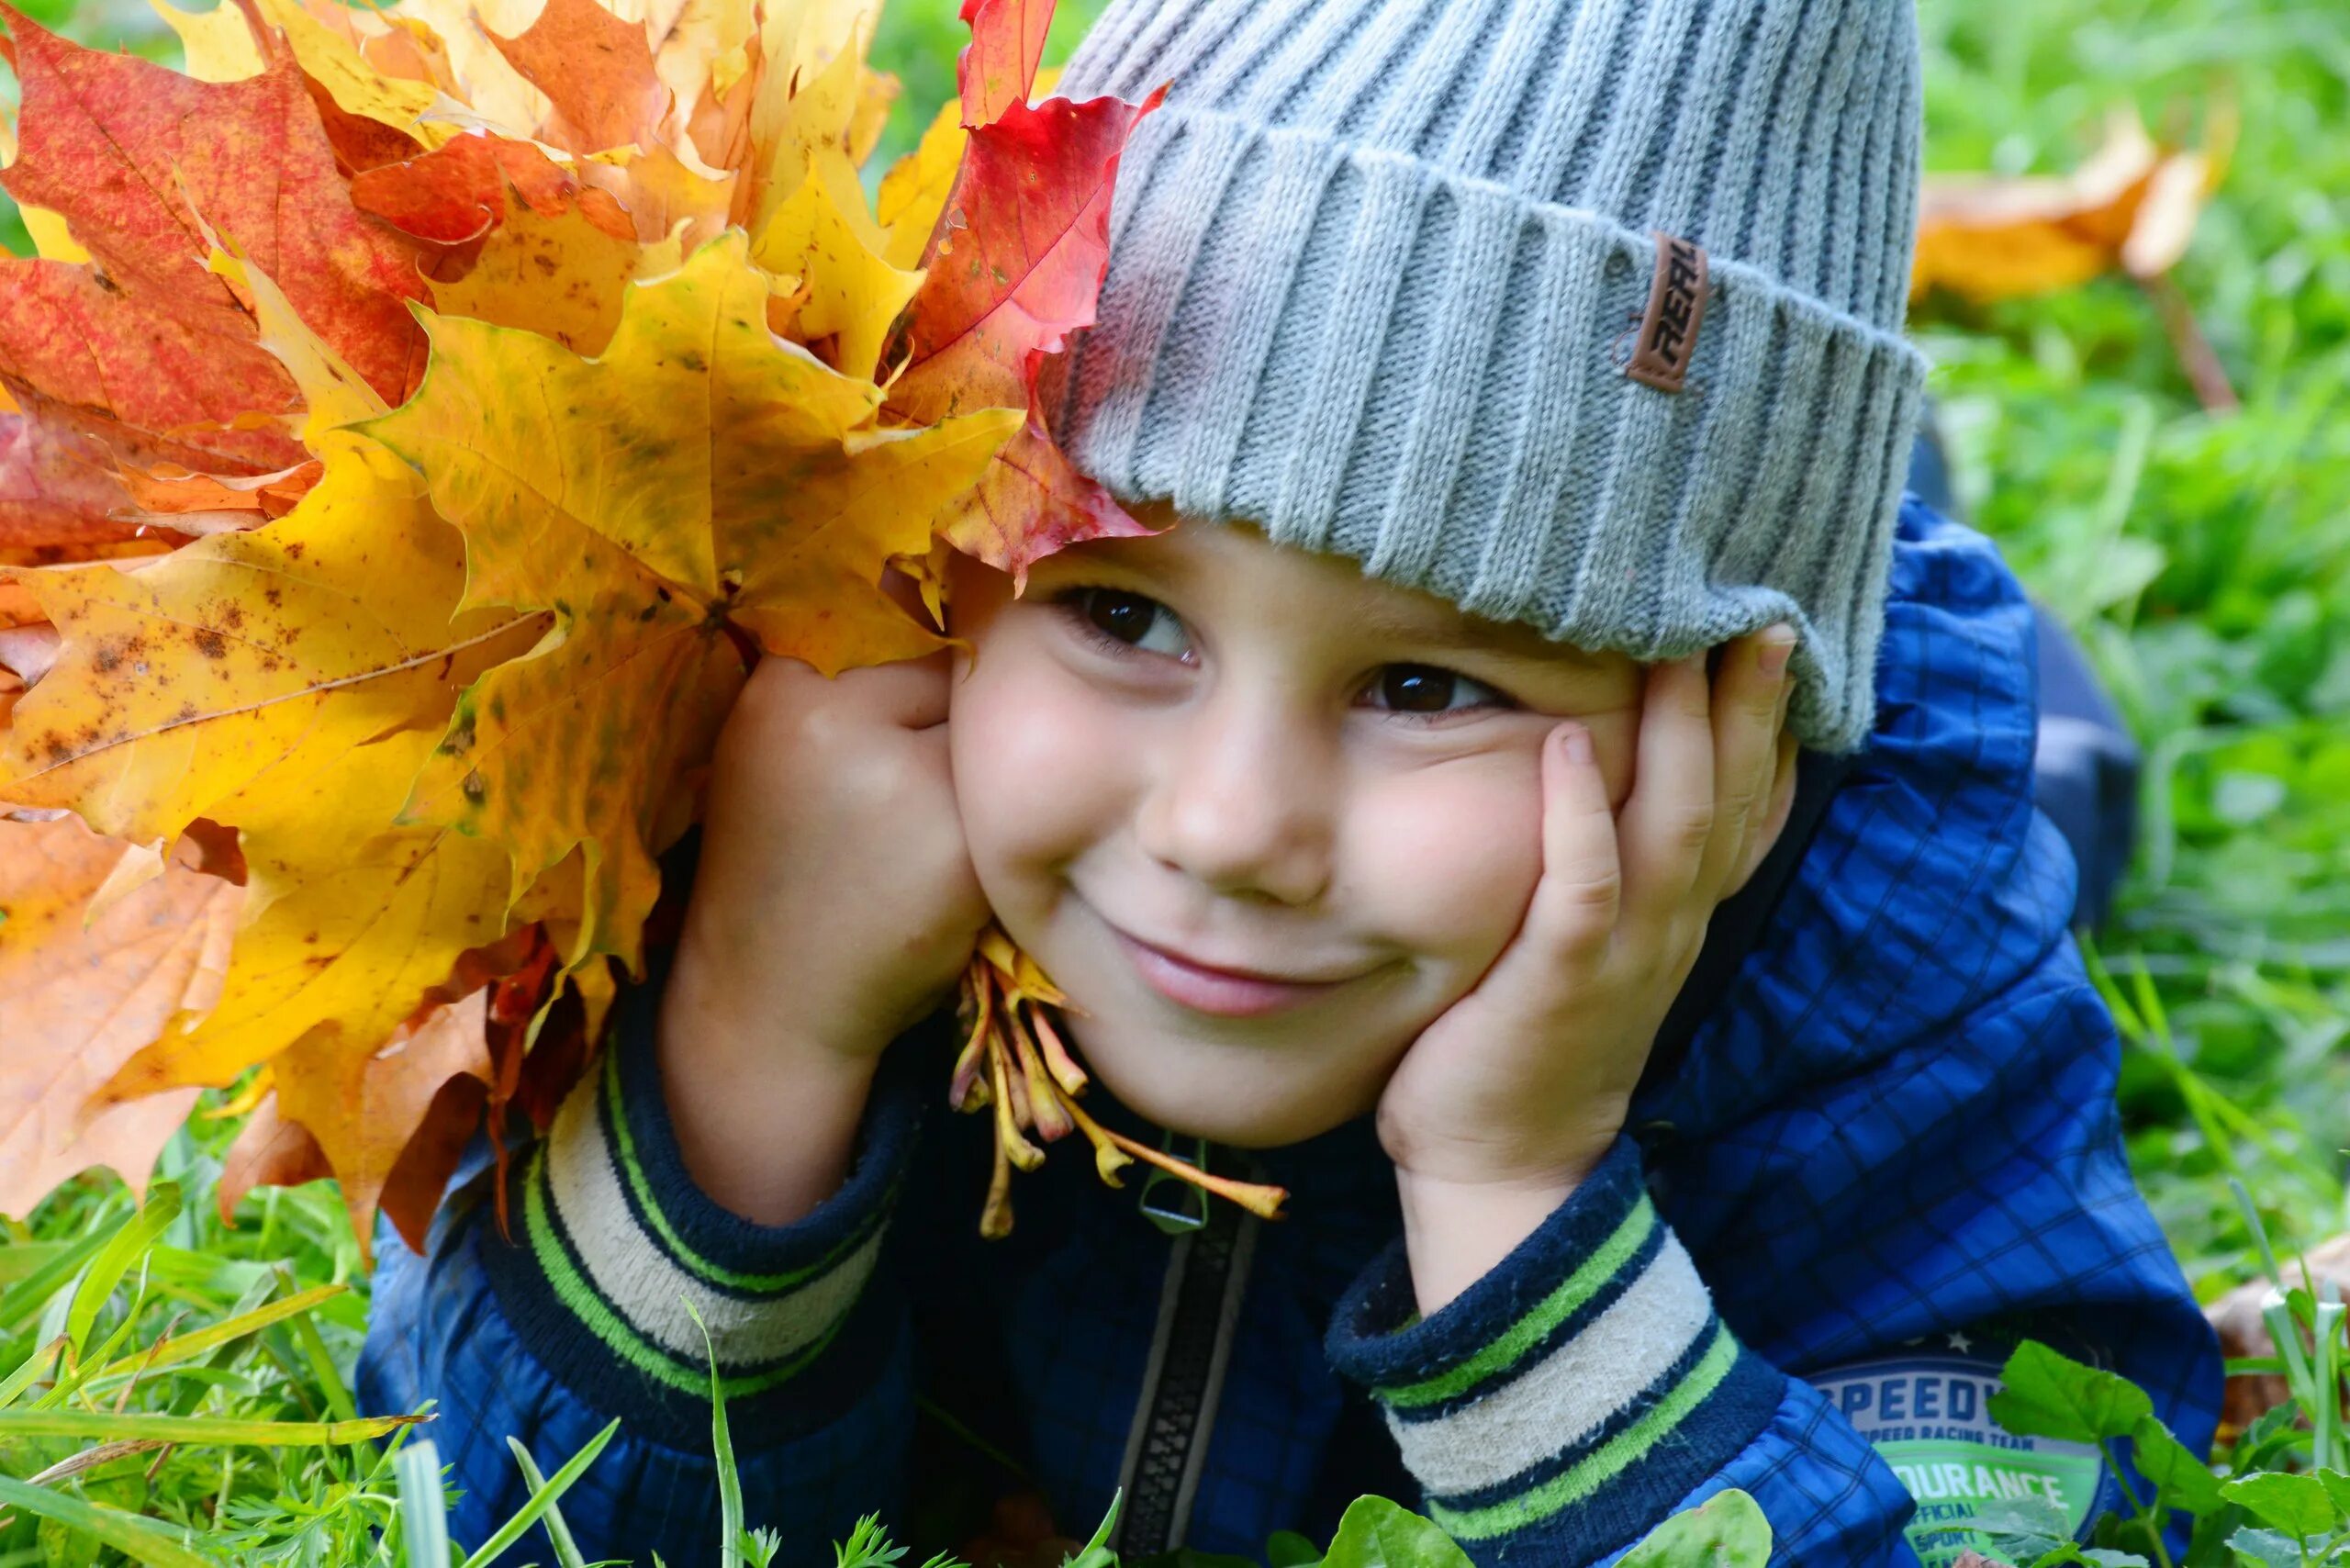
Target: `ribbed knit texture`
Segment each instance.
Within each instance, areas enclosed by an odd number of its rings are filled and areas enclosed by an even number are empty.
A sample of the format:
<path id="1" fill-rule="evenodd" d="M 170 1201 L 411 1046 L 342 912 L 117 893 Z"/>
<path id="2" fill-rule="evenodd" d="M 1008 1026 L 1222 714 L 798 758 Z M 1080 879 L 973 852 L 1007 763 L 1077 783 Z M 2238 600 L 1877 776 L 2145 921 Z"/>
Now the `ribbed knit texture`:
<path id="1" fill-rule="evenodd" d="M 1172 90 L 1139 128 L 1122 162 L 1099 323 L 1077 341 L 1055 427 L 1079 465 L 1128 503 L 1164 498 L 1192 517 L 1256 522 L 1276 542 L 1351 556 L 1369 573 L 1577 644 L 1656 660 L 1694 652 L 1786 617 L 1799 625 L 1792 723 L 1809 745 L 1849 750 L 1869 730 L 1889 547 L 1925 363 L 1902 336 L 1919 175 L 1919 60 L 1910 0 L 1113 0 L 1060 80 L 1069 96 Z M 1697 242 L 1709 253 L 1711 287 L 1684 390 L 1667 394 L 1623 374 L 1656 263 L 1655 230 Z"/>

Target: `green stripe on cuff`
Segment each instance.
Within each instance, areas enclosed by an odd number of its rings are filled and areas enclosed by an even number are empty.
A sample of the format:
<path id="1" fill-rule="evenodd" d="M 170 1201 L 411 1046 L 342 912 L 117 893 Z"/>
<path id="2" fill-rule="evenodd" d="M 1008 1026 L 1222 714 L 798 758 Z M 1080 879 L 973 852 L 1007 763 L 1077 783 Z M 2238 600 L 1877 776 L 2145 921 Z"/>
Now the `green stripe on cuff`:
<path id="1" fill-rule="evenodd" d="M 688 1367 L 643 1336 L 614 1312 L 583 1275 L 548 1215 L 544 1145 L 533 1153 L 525 1179 L 524 1225 L 533 1253 L 555 1294 L 564 1305 L 621 1361 L 665 1384 L 694 1394 L 707 1394 L 710 1381 L 706 1367 Z M 720 1378 L 724 1396 L 731 1399 L 761 1392 L 789 1380 L 829 1346 L 846 1319 L 845 1313 L 808 1345 L 779 1364 L 756 1372 Z"/>
<path id="2" fill-rule="evenodd" d="M 641 1212 L 645 1215 L 665 1251 L 678 1266 L 708 1282 L 742 1292 L 776 1294 L 806 1282 L 834 1268 L 869 1238 L 869 1226 L 851 1234 L 822 1257 L 808 1264 L 773 1274 L 749 1274 L 729 1270 L 701 1256 L 685 1243 L 665 1215 L 637 1159 L 632 1135 L 621 1101 L 617 1051 L 607 1051 L 601 1091 L 608 1122 L 613 1131 L 613 1156 Z"/>
<path id="3" fill-rule="evenodd" d="M 1644 1195 L 1616 1229 L 1583 1265 L 1500 1336 L 1451 1370 L 1417 1383 L 1375 1390 L 1378 1398 L 1392 1407 L 1413 1408 L 1457 1397 L 1513 1366 L 1561 1323 L 1597 1294 L 1638 1254 L 1660 1222 L 1651 1201 Z"/>
<path id="4" fill-rule="evenodd" d="M 1516 1497 L 1480 1508 L 1456 1510 L 1430 1502 L 1429 1517 L 1451 1536 L 1463 1540 L 1487 1540 L 1530 1527 L 1597 1493 L 1604 1484 L 1648 1454 L 1719 1385 L 1736 1363 L 1741 1349 L 1726 1326 L 1717 1325 L 1711 1346 L 1682 1383 L 1642 1418 L 1572 1468 Z"/>

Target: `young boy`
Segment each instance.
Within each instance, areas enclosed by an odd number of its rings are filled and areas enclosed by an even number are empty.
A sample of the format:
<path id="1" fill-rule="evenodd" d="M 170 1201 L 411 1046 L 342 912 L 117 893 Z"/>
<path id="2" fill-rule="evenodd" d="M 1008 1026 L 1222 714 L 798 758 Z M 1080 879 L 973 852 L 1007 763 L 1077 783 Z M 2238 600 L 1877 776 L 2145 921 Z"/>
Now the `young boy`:
<path id="1" fill-rule="evenodd" d="M 2029 1335 L 2137 1379 L 2190 1446 L 2209 1439 L 2220 1377 L 2208 1330 L 2123 1166 L 2111 1104 L 2116 1041 L 2065 935 L 2073 870 L 2032 801 L 2029 610 L 1989 546 L 1898 495 L 1923 366 L 1900 336 L 1918 164 L 1918 51 L 1904 0 L 1122 0 L 1063 78 L 1072 95 L 1174 86 L 1126 155 L 1101 321 L 1075 352 L 1057 426 L 1082 467 L 1167 532 L 1067 549 L 1011 585 L 966 564 L 951 584 L 957 660 L 818 677 L 776 659 L 759 666 L 721 745 L 683 940 L 623 1002 L 606 1058 L 513 1177 L 511 1243 L 473 1190 L 445 1215 L 427 1257 L 386 1260 L 362 1383 L 376 1409 L 431 1400 L 476 1539 L 520 1499 L 509 1434 L 550 1466 L 615 1416 L 621 1432 L 563 1507 L 589 1555 L 712 1562 L 717 1519 L 699 1314 L 717 1347 L 749 1508 L 801 1563 L 873 1508 L 926 1545 L 966 1541 L 1001 1496 L 1041 1493 L 1060 1532 L 1082 1536 L 1122 1489 L 1121 1550 L 1257 1553 L 1275 1529 L 1324 1532 L 1366 1490 L 1427 1507 L 1482 1562 L 1596 1563 L 1718 1489 L 1752 1493 L 1790 1563 L 1943 1562 L 1976 1501 L 2050 1496 L 2078 1524 L 2110 1484 L 2094 1454 L 2000 1434 L 1983 1407 L 2006 1349 Z M 950 1025 L 938 1010 L 990 912 L 1069 994 L 1098 1115 L 1139 1136 L 1205 1139 L 1214 1170 L 1286 1184 L 1292 1217 L 1265 1225 L 1225 1205 L 1172 1240 L 1068 1153 L 1019 1182 L 1011 1238 L 975 1237 L 988 1126 L 941 1114 Z"/>

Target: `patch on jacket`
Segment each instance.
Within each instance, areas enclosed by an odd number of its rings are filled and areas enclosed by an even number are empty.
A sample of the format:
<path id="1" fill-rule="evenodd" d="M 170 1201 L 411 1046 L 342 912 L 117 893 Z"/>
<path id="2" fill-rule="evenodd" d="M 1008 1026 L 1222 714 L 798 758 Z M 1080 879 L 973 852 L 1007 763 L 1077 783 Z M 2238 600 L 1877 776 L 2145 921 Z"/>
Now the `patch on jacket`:
<path id="1" fill-rule="evenodd" d="M 2039 1498 L 2057 1503 L 2076 1536 L 2090 1518 L 2104 1476 L 2100 1456 L 2091 1445 L 2008 1433 L 1988 1414 L 1989 1396 L 1999 1389 L 2002 1360 L 1981 1352 L 2003 1350 L 1962 1331 L 1934 1336 L 1882 1359 L 1839 1367 L 1809 1380 L 1884 1459 L 1918 1505 L 1907 1536 L 1927 1568 L 1952 1568 L 1964 1551 L 1987 1550 L 1988 1542 L 1966 1526 L 1979 1506 L 1997 1500 Z"/>

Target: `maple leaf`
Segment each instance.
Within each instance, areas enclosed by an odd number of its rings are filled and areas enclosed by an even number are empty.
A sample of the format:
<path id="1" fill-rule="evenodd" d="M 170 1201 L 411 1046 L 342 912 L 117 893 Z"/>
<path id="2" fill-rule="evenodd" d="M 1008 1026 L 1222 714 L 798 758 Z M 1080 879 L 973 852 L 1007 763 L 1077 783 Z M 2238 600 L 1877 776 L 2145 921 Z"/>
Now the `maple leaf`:
<path id="1" fill-rule="evenodd" d="M 923 274 L 892 266 L 883 255 L 889 239 L 867 211 L 855 171 L 845 154 L 828 147 L 819 151 L 809 177 L 777 210 L 753 252 L 762 266 L 797 279 L 795 334 L 807 343 L 831 339 L 830 362 L 842 370 L 868 378 L 879 360 L 886 337 L 923 282 Z"/>
<path id="2" fill-rule="evenodd" d="M 424 296 L 413 248 L 353 208 L 297 66 L 282 60 L 249 80 L 205 84 L 136 58 L 81 50 L 0 5 L 12 34 L 22 95 L 20 156 L 0 177 L 10 195 L 60 213 L 105 277 L 44 262 L 11 262 L 0 274 L 0 374 L 153 431 L 287 409 L 292 387 L 254 340 L 252 324 L 228 284 L 207 271 L 204 225 L 227 237 L 281 285 L 308 325 L 387 400 L 404 396 L 420 364 L 421 337 L 405 307 Z M 142 354 L 138 341 L 161 333 L 166 344 Z M 266 468 L 298 459 L 279 445 Z M 86 366 L 95 360 L 108 372 L 95 379 Z"/>
<path id="3" fill-rule="evenodd" d="M 224 1224 L 230 1222 L 237 1204 L 256 1186 L 294 1186 L 331 1177 L 334 1171 L 314 1137 L 306 1128 L 282 1116 L 274 1087 L 246 1113 L 246 1119 L 224 1157 L 215 1193 L 218 1211 Z"/>
<path id="4" fill-rule="evenodd" d="M 33 551 L 135 537 L 140 522 L 115 515 L 131 509 L 133 502 L 104 446 L 60 420 L 36 420 L 21 412 L 0 414 L 0 562 L 30 560 Z"/>
<path id="5" fill-rule="evenodd" d="M 484 132 L 458 136 L 425 157 L 362 173 L 352 182 L 354 203 L 422 241 L 453 247 L 452 263 L 436 267 L 430 286 L 439 312 L 537 331 L 580 353 L 599 353 L 617 323 L 623 284 L 645 265 L 649 252 L 637 242 L 635 221 L 609 191 L 582 182 L 537 145 Z"/>
<path id="6" fill-rule="evenodd" d="M 684 770 L 703 762 L 745 670 L 729 628 L 825 670 L 917 655 L 937 644 L 878 587 L 888 560 L 927 548 L 930 516 L 980 471 L 1018 420 L 993 412 L 913 431 L 869 429 L 880 394 L 868 379 L 842 375 L 767 329 L 770 278 L 750 263 L 740 231 L 703 247 L 675 275 L 631 286 L 609 350 L 588 361 L 539 336 L 449 318 L 431 320 L 432 366 L 416 399 L 361 428 L 419 467 L 439 511 L 465 533 L 468 608 L 552 609 L 557 625 L 532 655 L 495 668 L 464 696 L 442 745 L 419 778 L 404 820 L 457 823 L 512 850 L 517 890 L 585 846 L 588 947 L 635 960 L 636 931 L 657 887 L 654 824 Z"/>
<path id="7" fill-rule="evenodd" d="M 1055 7 L 1053 0 L 964 0 L 959 17 L 970 27 L 973 37 L 958 61 L 958 105 L 961 122 L 968 128 L 996 123 L 1014 104 L 1025 104 L 1035 78 Z"/>
<path id="8" fill-rule="evenodd" d="M 633 239 L 633 222 L 609 193 L 585 185 L 532 142 L 476 131 L 454 137 L 429 154 L 357 174 L 350 185 L 353 204 L 415 237 L 439 244 L 456 245 L 478 239 L 509 216 L 509 193 L 540 217 L 554 218 L 576 207 L 603 232 L 619 239 Z"/>
<path id="9" fill-rule="evenodd" d="M 353 1029 L 348 1010 L 338 1008 L 337 1022 L 310 1026 L 271 1058 L 278 1113 L 310 1134 L 332 1173 L 342 1182 L 345 1203 L 364 1247 L 373 1228 L 374 1213 L 405 1148 L 426 1119 L 435 1098 L 453 1077 L 471 1077 L 486 1093 L 491 1070 L 484 1030 L 487 991 L 478 991 L 453 1005 L 432 1007 L 393 1025 L 386 1036 L 368 1036 Z M 348 896 L 355 890 L 347 881 L 338 890 Z M 502 868 L 491 865 L 492 879 L 502 876 Z M 345 962 L 358 950 L 346 948 Z"/>
<path id="10" fill-rule="evenodd" d="M 58 1182 L 91 1165 L 107 1164 L 140 1190 L 159 1150 L 187 1113 L 194 1091 L 115 1107 L 92 1117 L 84 1113 L 90 1093 L 181 1008 L 208 1005 L 218 991 L 242 890 L 178 862 L 86 920 L 84 912 L 129 849 L 64 817 L 39 823 L 0 821 L 0 1213 L 21 1217 Z"/>
<path id="11" fill-rule="evenodd" d="M 515 38 L 491 34 L 491 41 L 521 75 L 547 95 L 556 118 L 544 126 L 545 139 L 584 154 L 626 145 L 649 146 L 670 105 L 670 91 L 661 81 L 643 24 L 615 14 L 594 0 L 549 0 L 529 28 Z"/>
<path id="12" fill-rule="evenodd" d="M 954 187 L 967 140 L 958 102 L 951 101 L 942 106 L 913 151 L 901 157 L 885 174 L 877 196 L 876 218 L 887 236 L 882 256 L 893 266 L 913 270 L 921 265 L 940 216 Z"/>
<path id="13" fill-rule="evenodd" d="M 649 252 L 632 238 L 617 238 L 582 205 L 547 216 L 532 207 L 510 208 L 504 221 L 482 241 L 472 263 L 460 277 L 431 285 L 439 313 L 536 332 L 583 356 L 601 354 L 618 325 L 627 282 L 646 267 Z"/>
<path id="14" fill-rule="evenodd" d="M 1912 297 L 1941 286 L 1979 302 L 2073 286 L 2116 268 L 2143 279 L 2167 271 L 2183 252 L 2202 201 L 2220 182 L 2232 134 L 2232 115 L 2223 109 L 2214 119 L 2212 147 L 2203 151 L 2165 150 L 2153 140 L 2133 108 L 2112 114 L 2098 151 L 2065 175 L 2011 177 L 1941 174 L 1928 177 L 1922 189 Z"/>
<path id="15" fill-rule="evenodd" d="M 394 724 L 445 709 L 465 678 L 536 641 L 544 618 L 490 612 L 451 617 L 464 583 L 460 541 L 426 504 L 411 473 L 390 457 L 352 445 L 329 455 L 325 476 L 292 513 L 263 529 L 213 536 L 151 561 L 20 572 L 16 578 L 65 638 L 54 668 L 17 707 L 10 730 L 0 734 L 0 796 L 22 805 L 73 808 L 99 829 L 141 843 L 168 840 L 222 797 L 263 773 L 296 743 L 325 733 L 353 745 Z"/>
<path id="16" fill-rule="evenodd" d="M 975 0 L 965 9 L 976 36 L 962 62 L 965 99 L 996 108 L 994 118 L 976 125 L 968 112 L 965 153 L 928 254 L 928 272 L 908 311 L 905 366 L 890 386 L 890 409 L 902 417 L 929 421 L 973 407 L 1014 406 L 1025 411 L 1024 427 L 977 487 L 938 520 L 941 538 L 1024 582 L 1029 564 L 1073 542 L 1147 533 L 1098 483 L 1076 472 L 1053 442 L 1037 388 L 1044 360 L 1066 347 L 1069 333 L 1091 323 L 1108 259 L 1108 221 L 1119 158 L 1135 124 L 1163 99 L 1163 87 L 1137 106 L 1114 99 L 1026 101 L 1036 22 L 1020 0 Z M 917 192 L 908 191 L 906 220 L 918 222 Z"/>
<path id="17" fill-rule="evenodd" d="M 634 967 L 658 886 L 655 857 L 690 825 L 713 738 L 758 651 L 836 669 L 929 651 L 938 640 L 878 588 L 885 566 L 913 562 L 934 597 L 939 530 L 1012 563 L 1125 521 L 1052 448 L 1036 396 L 1037 368 L 1090 314 L 1125 106 L 1028 106 L 1047 6 L 975 4 L 964 94 L 979 129 L 937 126 L 874 218 L 857 178 L 896 89 L 864 64 L 875 0 L 405 0 L 380 13 L 287 0 L 235 0 L 235 11 L 165 14 L 200 81 L 76 50 L 9 13 L 26 107 L 24 151 L 6 171 L 43 259 L 1 263 L 0 423 L 0 800 L 38 812 L 69 809 L 108 834 L 104 876 L 45 879 L 97 930 L 182 886 L 191 853 L 235 896 L 235 941 L 194 984 L 76 1070 L 73 1117 L 159 1137 L 191 1089 L 263 1069 L 222 1186 L 336 1174 L 363 1239 L 375 1204 L 415 1239 L 480 1116 L 551 1113 L 610 1014 L 618 958 Z M 936 232 L 1017 281 L 914 270 Z M 1006 251 L 1023 185 L 1044 223 Z M 873 375 L 892 342 L 913 358 L 886 394 Z M 1013 164 L 1069 136 L 1088 143 L 1048 167 Z"/>
<path id="18" fill-rule="evenodd" d="M 1069 333 L 1091 322 L 1108 256 L 1110 205 L 1119 156 L 1134 124 L 1161 99 L 1158 93 L 1139 106 L 1117 100 L 1014 102 L 998 121 L 973 129 L 922 290 L 915 296 L 908 325 L 908 364 L 890 387 L 890 406 L 910 418 L 925 420 L 973 407 L 1027 406 L 1040 356 L 1063 349 Z"/>

